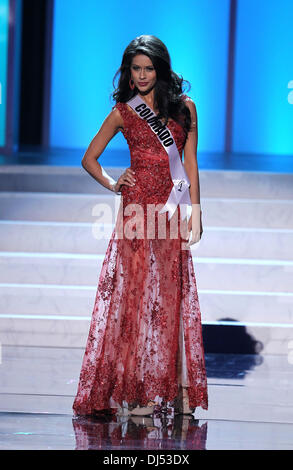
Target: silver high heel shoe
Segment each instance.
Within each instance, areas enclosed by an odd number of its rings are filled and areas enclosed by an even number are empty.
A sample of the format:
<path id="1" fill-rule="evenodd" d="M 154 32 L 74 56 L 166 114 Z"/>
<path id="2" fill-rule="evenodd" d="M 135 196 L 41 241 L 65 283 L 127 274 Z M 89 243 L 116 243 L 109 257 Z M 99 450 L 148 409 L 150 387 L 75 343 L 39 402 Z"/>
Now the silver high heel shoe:
<path id="1" fill-rule="evenodd" d="M 130 415 L 141 416 L 148 416 L 153 414 L 154 413 L 154 409 L 157 404 L 157 403 L 153 401 L 149 401 L 147 405 L 148 406 L 142 407 L 138 406 L 130 411 Z"/>
<path id="2" fill-rule="evenodd" d="M 121 416 L 129 416 L 130 414 L 130 410 L 126 407 L 122 407 L 119 405 L 118 404 L 118 408 L 116 414 L 116 415 Z"/>

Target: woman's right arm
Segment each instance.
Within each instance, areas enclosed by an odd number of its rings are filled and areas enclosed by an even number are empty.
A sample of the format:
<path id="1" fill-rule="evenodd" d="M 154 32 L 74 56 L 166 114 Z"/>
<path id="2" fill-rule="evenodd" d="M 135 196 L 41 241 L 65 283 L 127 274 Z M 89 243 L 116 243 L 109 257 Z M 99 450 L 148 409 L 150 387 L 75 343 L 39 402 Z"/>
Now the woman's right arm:
<path id="1" fill-rule="evenodd" d="M 99 130 L 90 143 L 82 159 L 81 163 L 83 167 L 95 180 L 108 189 L 115 192 L 119 191 L 122 181 L 120 176 L 117 182 L 109 175 L 105 171 L 97 160 L 103 152 L 110 140 L 122 129 L 124 125 L 122 117 L 118 109 L 116 108 L 109 113 Z M 123 176 L 123 184 L 132 183 L 131 171 L 129 168 Z"/>

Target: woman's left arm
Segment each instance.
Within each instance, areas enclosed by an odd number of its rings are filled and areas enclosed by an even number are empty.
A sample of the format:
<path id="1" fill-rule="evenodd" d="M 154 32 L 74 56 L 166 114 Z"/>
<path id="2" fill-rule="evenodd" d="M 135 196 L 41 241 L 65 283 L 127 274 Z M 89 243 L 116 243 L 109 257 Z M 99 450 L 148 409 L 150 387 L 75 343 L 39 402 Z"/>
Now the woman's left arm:
<path id="1" fill-rule="evenodd" d="M 191 128 L 188 134 L 186 142 L 184 148 L 184 167 L 186 171 L 188 177 L 190 181 L 190 196 L 192 204 L 200 204 L 200 188 L 198 167 L 197 158 L 198 134 L 198 123 L 196 107 L 194 102 L 190 99 L 185 102 L 188 107 L 190 111 L 191 117 Z"/>
<path id="2" fill-rule="evenodd" d="M 201 216 L 200 193 L 200 187 L 198 166 L 197 157 L 198 133 L 198 123 L 197 112 L 195 104 L 190 98 L 185 103 L 189 108 L 191 116 L 191 127 L 186 140 L 184 148 L 184 167 L 190 182 L 190 197 L 192 205 L 192 215 L 188 223 L 188 227 L 189 233 L 192 229 L 192 238 L 188 245 L 189 246 L 199 241 L 203 232 L 202 225 Z"/>

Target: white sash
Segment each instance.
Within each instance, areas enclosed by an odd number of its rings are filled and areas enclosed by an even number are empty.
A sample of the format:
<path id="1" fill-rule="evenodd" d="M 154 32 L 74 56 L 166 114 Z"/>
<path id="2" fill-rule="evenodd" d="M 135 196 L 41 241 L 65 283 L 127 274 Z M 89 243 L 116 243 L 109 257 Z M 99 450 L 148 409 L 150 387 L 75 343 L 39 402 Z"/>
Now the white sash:
<path id="1" fill-rule="evenodd" d="M 175 140 L 169 128 L 157 119 L 155 112 L 147 105 L 141 97 L 138 94 L 131 99 L 127 103 L 137 114 L 138 116 L 146 121 L 151 129 L 157 136 L 160 142 L 168 154 L 170 171 L 173 183 L 173 187 L 171 191 L 168 199 L 164 207 L 158 212 L 160 213 L 169 212 L 168 221 L 175 212 L 178 205 L 180 205 L 181 219 L 183 220 L 191 214 L 192 206 L 189 191 L 190 182 L 183 165 L 181 161 L 180 155 L 176 145 Z"/>

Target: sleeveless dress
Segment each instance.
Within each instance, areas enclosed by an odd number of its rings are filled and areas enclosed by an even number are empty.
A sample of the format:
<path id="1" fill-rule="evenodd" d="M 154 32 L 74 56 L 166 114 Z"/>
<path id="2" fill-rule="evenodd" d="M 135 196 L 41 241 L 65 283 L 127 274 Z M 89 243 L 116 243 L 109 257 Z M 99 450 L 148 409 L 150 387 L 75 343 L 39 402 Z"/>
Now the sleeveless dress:
<path id="1" fill-rule="evenodd" d="M 95 412 L 129 404 L 146 406 L 149 401 L 162 400 L 172 405 L 177 396 L 180 385 L 188 388 L 189 407 L 208 409 L 207 381 L 202 334 L 201 315 L 192 257 L 190 249 L 182 249 L 182 242 L 186 242 L 188 238 L 180 229 L 180 206 L 169 222 L 166 212 L 158 216 L 158 211 L 165 205 L 173 186 L 167 153 L 147 122 L 140 118 L 126 103 L 118 102 L 112 109 L 118 108 L 124 123 L 122 131 L 130 149 L 131 167 L 135 172 L 135 186 L 122 185 L 120 207 L 101 269 L 87 342 L 81 369 L 77 393 L 73 405 L 74 415 L 91 415 Z M 181 160 L 186 137 L 183 127 L 174 120 L 169 120 L 168 126 L 174 136 Z M 147 217 L 149 208 L 154 208 L 153 217 Z M 184 100 L 190 99 L 187 95 L 183 95 Z"/>

